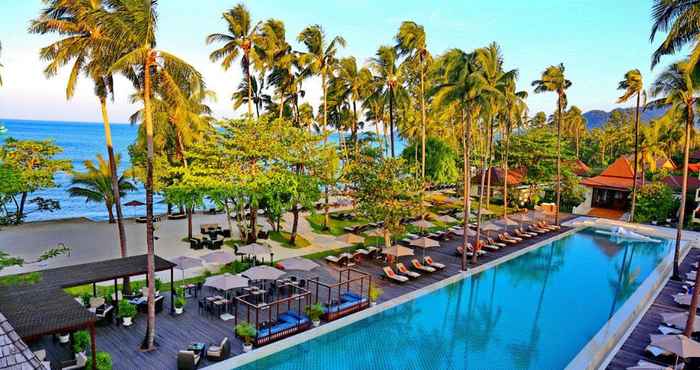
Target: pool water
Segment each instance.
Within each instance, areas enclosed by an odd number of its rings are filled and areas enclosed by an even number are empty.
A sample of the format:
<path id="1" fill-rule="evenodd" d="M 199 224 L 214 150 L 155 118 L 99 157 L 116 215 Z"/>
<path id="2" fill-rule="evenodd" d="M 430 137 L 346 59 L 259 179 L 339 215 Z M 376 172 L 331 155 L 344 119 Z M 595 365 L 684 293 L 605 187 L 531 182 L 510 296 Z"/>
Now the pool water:
<path id="1" fill-rule="evenodd" d="M 339 369 L 560 369 L 567 365 L 636 289 L 671 249 L 669 241 L 658 243 L 617 243 L 587 228 L 461 281 L 342 328 L 246 365 L 242 369 L 314 370 Z"/>

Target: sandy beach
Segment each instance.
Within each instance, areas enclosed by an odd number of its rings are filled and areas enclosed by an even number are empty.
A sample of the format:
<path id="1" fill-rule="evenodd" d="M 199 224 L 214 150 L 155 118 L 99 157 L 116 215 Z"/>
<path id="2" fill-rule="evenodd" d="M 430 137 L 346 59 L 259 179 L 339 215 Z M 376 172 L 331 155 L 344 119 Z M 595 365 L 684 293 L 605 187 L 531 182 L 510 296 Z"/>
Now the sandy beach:
<path id="1" fill-rule="evenodd" d="M 69 219 L 65 220 L 35 222 L 14 226 L 3 227 L 0 231 L 0 248 L 11 255 L 31 260 L 36 258 L 44 251 L 62 243 L 71 249 L 70 255 L 59 256 L 44 262 L 17 267 L 6 268 L 0 271 L 0 276 L 115 258 L 120 257 L 117 225 L 104 222 L 96 222 L 85 219 Z M 191 250 L 189 244 L 182 241 L 187 234 L 187 220 L 167 220 L 164 216 L 162 221 L 156 223 L 156 236 L 155 249 L 158 256 L 168 259 L 178 256 L 200 257 L 212 251 L 206 250 Z M 314 233 L 303 213 L 299 225 L 299 234 L 312 243 L 308 247 L 296 249 L 287 248 L 272 240 L 265 240 L 272 248 L 275 260 L 341 247 L 346 245 L 335 240 L 333 236 Z M 127 219 L 125 223 L 128 242 L 128 255 L 146 254 L 146 235 L 145 224 L 136 223 L 133 219 Z M 199 234 L 199 224 L 216 223 L 227 227 L 226 214 L 211 215 L 199 213 L 193 216 L 194 235 Z M 287 213 L 284 217 L 283 229 L 287 231 L 291 229 L 292 215 Z M 265 231 L 271 229 L 266 218 L 260 218 L 259 223 Z M 187 270 L 185 276 L 192 276 L 202 273 L 202 269 Z M 234 239 L 239 238 L 235 224 L 231 234 Z M 161 273 L 161 279 L 169 280 L 169 273 Z M 205 265 L 204 268 L 215 270 L 217 266 Z M 178 271 L 175 275 L 176 279 L 182 278 L 182 274 Z"/>

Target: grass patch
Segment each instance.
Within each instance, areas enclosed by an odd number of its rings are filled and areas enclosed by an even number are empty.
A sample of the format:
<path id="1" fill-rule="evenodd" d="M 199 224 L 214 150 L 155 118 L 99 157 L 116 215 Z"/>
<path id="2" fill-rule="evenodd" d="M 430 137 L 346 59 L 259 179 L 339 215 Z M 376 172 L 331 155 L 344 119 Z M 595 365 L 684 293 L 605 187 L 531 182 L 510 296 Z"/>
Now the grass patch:
<path id="1" fill-rule="evenodd" d="M 295 249 L 304 248 L 310 246 L 311 244 L 308 240 L 304 239 L 300 234 L 297 234 L 295 240 L 295 244 L 290 244 L 291 233 L 284 231 L 272 231 L 268 234 L 270 239 L 279 243 L 284 247 L 289 248 Z"/>
<path id="2" fill-rule="evenodd" d="M 324 218 L 324 214 L 314 212 L 306 217 L 312 228 L 316 233 L 338 236 L 345 234 L 344 228 L 367 223 L 368 221 L 362 218 L 358 217 L 352 220 L 338 220 L 331 217 L 329 223 L 329 230 L 323 230 Z M 331 216 L 334 212 L 330 212 Z"/>
<path id="3" fill-rule="evenodd" d="M 8 287 L 22 285 L 31 285 L 40 282 L 42 279 L 42 274 L 39 272 L 32 272 L 23 274 L 0 277 L 0 286 Z"/>

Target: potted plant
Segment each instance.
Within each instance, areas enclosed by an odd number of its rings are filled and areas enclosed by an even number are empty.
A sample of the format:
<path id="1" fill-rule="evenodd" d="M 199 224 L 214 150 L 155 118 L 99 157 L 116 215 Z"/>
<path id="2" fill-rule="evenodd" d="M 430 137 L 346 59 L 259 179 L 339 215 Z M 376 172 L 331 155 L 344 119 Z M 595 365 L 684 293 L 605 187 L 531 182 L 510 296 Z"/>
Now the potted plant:
<path id="1" fill-rule="evenodd" d="M 314 327 L 318 327 L 320 324 L 320 319 L 321 317 L 324 313 L 323 306 L 319 303 L 315 303 L 317 304 L 310 305 L 306 307 L 306 313 L 309 317 L 311 320 Z"/>
<path id="2" fill-rule="evenodd" d="M 186 304 L 186 300 L 184 296 L 184 292 L 182 288 L 179 288 L 176 290 L 174 303 L 175 311 L 175 315 L 179 315 L 183 313 L 185 304 Z"/>
<path id="3" fill-rule="evenodd" d="M 91 296 L 89 293 L 83 293 L 81 296 L 82 305 L 86 307 L 89 307 L 89 304 Z"/>
<path id="4" fill-rule="evenodd" d="M 80 353 L 85 354 L 90 346 L 90 337 L 87 331 L 82 330 L 77 332 L 73 336 L 73 350 L 76 354 Z"/>
<path id="5" fill-rule="evenodd" d="M 257 331 L 255 327 L 249 323 L 243 322 L 236 325 L 235 330 L 236 334 L 244 340 L 243 348 L 243 352 L 246 353 L 251 351 L 253 346 L 252 339 L 257 335 Z"/>
<path id="6" fill-rule="evenodd" d="M 154 295 L 157 296 L 161 293 L 160 292 L 162 286 L 162 282 L 160 279 L 156 278 L 155 281 L 155 290 Z"/>
<path id="7" fill-rule="evenodd" d="M 128 327 L 133 324 L 132 319 L 136 314 L 136 307 L 125 300 L 121 300 L 119 303 L 119 309 L 118 316 L 122 319 L 124 327 Z"/>
<path id="8" fill-rule="evenodd" d="M 98 370 L 112 370 L 113 365 L 111 355 L 106 352 L 100 351 L 96 353 L 95 359 L 96 357 L 95 368 Z M 93 369 L 92 360 L 92 356 L 90 356 L 84 369 Z"/>
<path id="9" fill-rule="evenodd" d="M 61 344 L 65 344 L 69 343 L 70 339 L 70 333 L 63 332 L 65 333 L 59 333 L 59 343 Z"/>
<path id="10" fill-rule="evenodd" d="M 379 297 L 383 294 L 383 290 L 374 284 L 373 283 L 371 287 L 370 285 L 369 294 L 370 302 L 371 306 L 375 306 Z"/>

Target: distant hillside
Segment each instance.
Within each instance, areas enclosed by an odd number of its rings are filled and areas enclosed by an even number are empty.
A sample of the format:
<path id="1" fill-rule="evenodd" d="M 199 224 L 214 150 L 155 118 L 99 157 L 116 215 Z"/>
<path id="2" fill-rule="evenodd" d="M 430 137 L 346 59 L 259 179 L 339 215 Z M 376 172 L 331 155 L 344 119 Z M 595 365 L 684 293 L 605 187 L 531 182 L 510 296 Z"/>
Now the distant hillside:
<path id="1" fill-rule="evenodd" d="M 596 128 L 602 126 L 608 120 L 610 116 L 613 111 L 626 111 L 632 113 L 634 112 L 634 108 L 619 108 L 609 112 L 598 110 L 592 110 L 585 113 L 582 115 L 586 118 L 588 127 L 590 129 Z M 664 114 L 667 108 L 663 108 L 651 109 L 652 108 L 642 111 L 640 120 L 643 122 L 658 118 Z"/>

